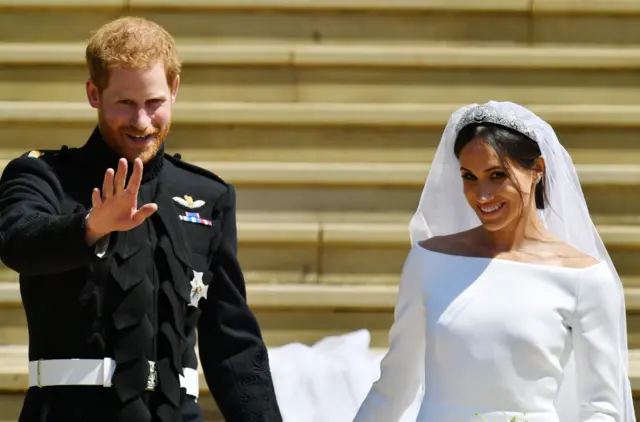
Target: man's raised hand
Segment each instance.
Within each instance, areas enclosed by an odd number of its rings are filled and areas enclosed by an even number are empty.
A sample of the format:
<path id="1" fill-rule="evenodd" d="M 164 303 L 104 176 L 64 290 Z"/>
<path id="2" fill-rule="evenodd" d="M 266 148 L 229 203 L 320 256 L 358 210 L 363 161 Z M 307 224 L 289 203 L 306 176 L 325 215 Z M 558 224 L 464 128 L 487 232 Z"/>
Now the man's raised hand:
<path id="1" fill-rule="evenodd" d="M 108 169 L 105 173 L 102 192 L 96 187 L 92 193 L 92 208 L 87 218 L 86 231 L 86 239 L 88 244 L 93 245 L 100 239 L 112 232 L 119 231 L 128 231 L 141 224 L 147 218 L 157 211 L 157 205 L 153 203 L 146 204 L 138 209 L 137 199 L 142 177 L 143 164 L 139 158 L 135 160 L 132 174 L 128 183 L 125 188 L 128 165 L 126 159 L 120 158 L 115 175 L 113 169 Z"/>

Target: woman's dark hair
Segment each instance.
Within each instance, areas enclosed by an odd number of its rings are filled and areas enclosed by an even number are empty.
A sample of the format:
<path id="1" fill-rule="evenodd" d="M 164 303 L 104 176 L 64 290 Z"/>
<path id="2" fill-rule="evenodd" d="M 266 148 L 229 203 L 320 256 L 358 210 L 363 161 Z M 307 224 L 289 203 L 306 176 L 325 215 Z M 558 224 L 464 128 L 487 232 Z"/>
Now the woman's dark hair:
<path id="1" fill-rule="evenodd" d="M 509 128 L 489 123 L 467 125 L 459 132 L 455 142 L 454 149 L 455 156 L 459 158 L 461 150 L 470 142 L 474 139 L 480 138 L 495 151 L 496 151 L 504 167 L 509 168 L 505 158 L 509 158 L 523 167 L 527 169 L 533 169 L 535 162 L 541 155 L 541 151 L 537 142 L 526 136 L 516 131 Z M 543 177 L 535 188 L 535 203 L 537 209 L 545 209 L 545 181 Z"/>

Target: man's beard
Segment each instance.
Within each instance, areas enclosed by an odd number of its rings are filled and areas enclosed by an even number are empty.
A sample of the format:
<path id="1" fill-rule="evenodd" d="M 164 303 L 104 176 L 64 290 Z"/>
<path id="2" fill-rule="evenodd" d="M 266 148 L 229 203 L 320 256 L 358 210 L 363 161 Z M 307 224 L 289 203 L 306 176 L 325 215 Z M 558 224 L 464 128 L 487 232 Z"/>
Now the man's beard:
<path id="1" fill-rule="evenodd" d="M 100 116 L 99 119 L 99 127 L 103 138 L 110 148 L 129 161 L 133 161 L 136 158 L 140 158 L 144 164 L 152 159 L 158 152 L 166 137 L 170 129 L 170 123 L 160 129 L 154 128 L 143 133 L 140 131 L 130 127 L 115 128 L 110 125 Z M 131 142 L 126 137 L 125 133 L 131 135 L 136 136 L 153 135 L 154 138 L 151 144 L 145 146 L 142 150 L 136 150 L 132 148 L 126 148 L 127 142 Z M 131 155 L 135 150 L 135 155 Z"/>

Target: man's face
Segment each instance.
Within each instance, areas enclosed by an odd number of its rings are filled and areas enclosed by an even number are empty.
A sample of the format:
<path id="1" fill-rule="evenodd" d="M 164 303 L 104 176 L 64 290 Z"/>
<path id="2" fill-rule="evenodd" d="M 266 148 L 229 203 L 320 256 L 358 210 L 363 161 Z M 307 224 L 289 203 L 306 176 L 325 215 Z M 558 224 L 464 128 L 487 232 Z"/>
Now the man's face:
<path id="1" fill-rule="evenodd" d="M 168 84 L 163 62 L 159 62 L 149 69 L 111 68 L 108 85 L 101 93 L 90 79 L 86 86 L 90 105 L 98 110 L 99 127 L 105 142 L 121 156 L 131 161 L 138 157 L 145 163 L 155 156 L 167 135 L 171 124 L 172 106 L 176 99 L 179 82 L 178 77 L 170 88 Z"/>

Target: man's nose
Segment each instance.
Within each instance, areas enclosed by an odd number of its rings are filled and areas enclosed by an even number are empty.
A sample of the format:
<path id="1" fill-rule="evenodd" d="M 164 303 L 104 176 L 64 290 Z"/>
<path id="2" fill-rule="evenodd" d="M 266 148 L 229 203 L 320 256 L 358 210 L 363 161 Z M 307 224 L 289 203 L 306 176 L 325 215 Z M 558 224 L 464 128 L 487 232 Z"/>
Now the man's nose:
<path id="1" fill-rule="evenodd" d="M 131 125 L 137 129 L 144 130 L 149 127 L 151 123 L 151 119 L 147 111 L 143 108 L 139 108 L 136 112 L 132 117 Z"/>

